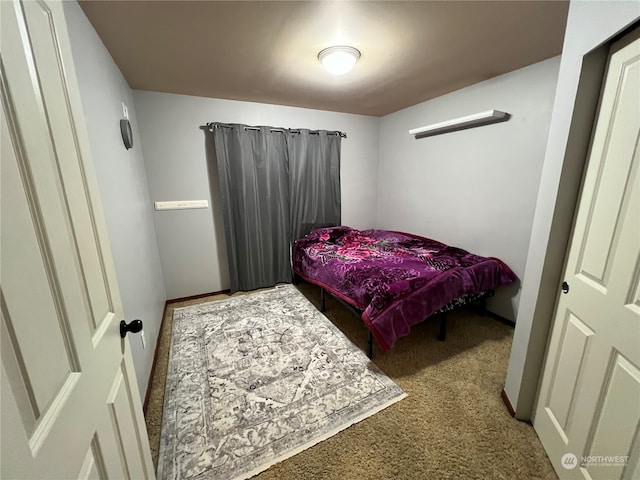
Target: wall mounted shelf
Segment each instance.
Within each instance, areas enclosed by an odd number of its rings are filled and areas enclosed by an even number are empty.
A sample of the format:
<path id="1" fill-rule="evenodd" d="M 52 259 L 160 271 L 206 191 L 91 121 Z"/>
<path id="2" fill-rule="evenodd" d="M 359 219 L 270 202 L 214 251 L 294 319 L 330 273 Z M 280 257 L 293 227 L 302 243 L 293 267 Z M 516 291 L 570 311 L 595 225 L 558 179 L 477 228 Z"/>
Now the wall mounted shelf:
<path id="1" fill-rule="evenodd" d="M 154 202 L 154 208 L 156 211 L 173 210 L 198 209 L 205 209 L 209 207 L 208 200 L 187 200 L 183 201 L 162 201 Z"/>
<path id="2" fill-rule="evenodd" d="M 409 130 L 409 135 L 414 135 L 416 139 L 437 135 L 494 123 L 507 121 L 510 117 L 508 113 L 496 110 L 490 110 L 430 125 Z"/>

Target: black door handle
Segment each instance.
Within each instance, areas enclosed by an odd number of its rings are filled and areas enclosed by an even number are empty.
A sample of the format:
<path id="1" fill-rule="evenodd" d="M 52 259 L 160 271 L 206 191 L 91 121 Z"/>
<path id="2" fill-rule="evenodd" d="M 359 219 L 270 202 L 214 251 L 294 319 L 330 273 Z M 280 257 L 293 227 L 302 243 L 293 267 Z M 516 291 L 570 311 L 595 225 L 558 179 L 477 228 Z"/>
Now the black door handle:
<path id="1" fill-rule="evenodd" d="M 562 291 L 565 295 L 566 294 L 569 292 L 569 284 L 565 281 L 563 281 L 562 286 Z"/>
<path id="2" fill-rule="evenodd" d="M 143 324 L 141 320 L 137 319 L 127 324 L 123 319 L 120 323 L 120 334 L 121 338 L 125 338 L 127 332 L 136 333 L 140 332 L 143 328 Z"/>

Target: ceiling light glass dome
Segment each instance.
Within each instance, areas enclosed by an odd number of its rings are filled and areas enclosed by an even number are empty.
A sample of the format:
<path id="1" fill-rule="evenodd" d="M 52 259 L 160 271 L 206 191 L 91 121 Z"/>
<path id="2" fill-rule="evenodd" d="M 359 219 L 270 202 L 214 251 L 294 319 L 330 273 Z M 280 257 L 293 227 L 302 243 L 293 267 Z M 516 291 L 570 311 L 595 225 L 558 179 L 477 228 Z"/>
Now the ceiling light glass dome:
<path id="1" fill-rule="evenodd" d="M 333 46 L 324 49 L 318 53 L 318 58 L 319 60 L 327 71 L 333 75 L 343 75 L 351 70 L 361 55 L 360 51 L 353 47 L 347 46 Z"/>

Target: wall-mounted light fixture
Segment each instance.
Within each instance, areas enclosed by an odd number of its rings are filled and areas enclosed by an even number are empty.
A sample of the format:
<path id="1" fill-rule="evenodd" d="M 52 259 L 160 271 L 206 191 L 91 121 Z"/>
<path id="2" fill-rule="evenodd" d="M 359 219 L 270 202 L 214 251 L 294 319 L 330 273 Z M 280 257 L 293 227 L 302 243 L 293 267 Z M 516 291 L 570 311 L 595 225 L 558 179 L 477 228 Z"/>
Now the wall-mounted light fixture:
<path id="1" fill-rule="evenodd" d="M 324 49 L 318 53 L 318 58 L 319 60 L 327 71 L 333 75 L 343 75 L 351 70 L 361 55 L 360 51 L 354 47 L 346 46 L 333 46 Z"/>
<path id="2" fill-rule="evenodd" d="M 416 138 L 421 138 L 446 133 L 475 127 L 494 123 L 507 121 L 510 117 L 508 113 L 496 110 L 490 110 L 474 114 L 422 127 L 409 130 L 409 135 L 415 135 Z"/>

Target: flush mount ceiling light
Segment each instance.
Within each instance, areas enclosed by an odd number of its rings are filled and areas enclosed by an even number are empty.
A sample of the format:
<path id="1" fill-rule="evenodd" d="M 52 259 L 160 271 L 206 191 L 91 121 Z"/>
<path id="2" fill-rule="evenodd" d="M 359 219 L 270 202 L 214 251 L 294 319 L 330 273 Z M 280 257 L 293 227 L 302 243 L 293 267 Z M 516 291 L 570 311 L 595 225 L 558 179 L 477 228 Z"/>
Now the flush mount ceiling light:
<path id="1" fill-rule="evenodd" d="M 324 49 L 318 53 L 318 58 L 328 72 L 334 75 L 341 75 L 350 71 L 353 67 L 361 55 L 360 51 L 353 47 L 347 46 L 333 46 Z"/>

